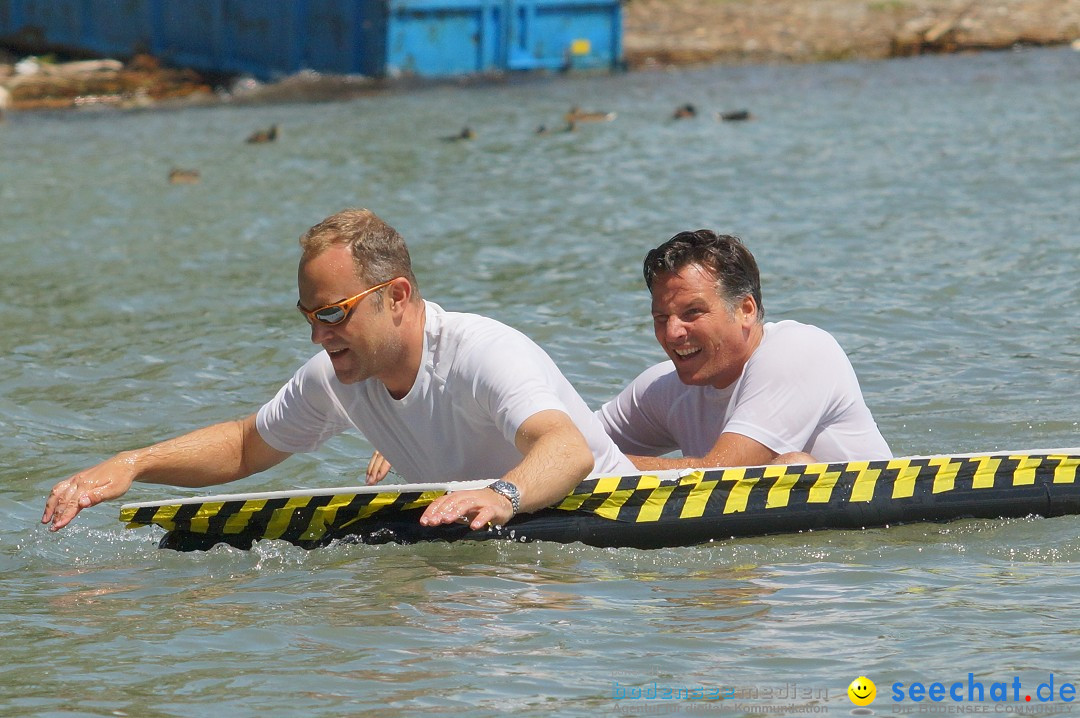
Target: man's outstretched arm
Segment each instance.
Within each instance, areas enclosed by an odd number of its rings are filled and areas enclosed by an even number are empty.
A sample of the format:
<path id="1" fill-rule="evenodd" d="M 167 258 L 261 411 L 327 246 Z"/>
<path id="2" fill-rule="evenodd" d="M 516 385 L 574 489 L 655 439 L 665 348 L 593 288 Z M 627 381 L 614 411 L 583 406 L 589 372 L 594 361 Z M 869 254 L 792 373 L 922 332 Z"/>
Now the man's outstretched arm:
<path id="1" fill-rule="evenodd" d="M 256 428 L 254 414 L 244 419 L 209 426 L 145 448 L 122 452 L 93 467 L 79 472 L 57 483 L 48 497 L 41 523 L 51 523 L 50 530 L 56 531 L 64 527 L 83 509 L 122 496 L 135 481 L 190 487 L 203 487 L 237 480 L 272 467 L 291 455 L 273 448 L 263 440 Z"/>

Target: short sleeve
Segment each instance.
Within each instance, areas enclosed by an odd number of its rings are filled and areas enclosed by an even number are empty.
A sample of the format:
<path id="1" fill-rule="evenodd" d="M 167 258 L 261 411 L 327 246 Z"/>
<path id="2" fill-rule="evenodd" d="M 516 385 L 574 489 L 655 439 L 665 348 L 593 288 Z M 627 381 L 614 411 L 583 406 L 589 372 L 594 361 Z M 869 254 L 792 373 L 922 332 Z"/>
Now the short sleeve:
<path id="1" fill-rule="evenodd" d="M 620 450 L 628 454 L 651 456 L 658 456 L 679 449 L 678 443 L 668 428 L 668 415 L 677 399 L 668 389 L 674 375 L 674 365 L 670 362 L 664 362 L 645 370 L 614 398 L 603 405 L 595 412 L 606 432 Z"/>
<path id="2" fill-rule="evenodd" d="M 260 408 L 256 416 L 256 426 L 261 436 L 272 448 L 293 453 L 314 451 L 333 436 L 353 426 L 330 389 L 329 378 L 333 371 L 326 353 L 321 353 L 304 364 L 278 392 L 276 396 Z"/>
<path id="3" fill-rule="evenodd" d="M 497 342 L 477 342 L 470 351 L 461 356 L 455 370 L 463 377 L 468 376 L 473 388 L 473 395 L 481 409 L 491 418 L 506 441 L 515 446 L 518 429 L 529 418 L 540 411 L 557 410 L 570 416 L 571 412 L 559 395 L 556 387 L 563 379 L 554 363 L 542 349 L 523 336 L 513 332 L 502 332 Z M 493 352 L 489 350 L 491 346 L 499 346 L 501 351 Z"/>
<path id="4" fill-rule="evenodd" d="M 839 399 L 850 394 L 850 385 L 854 383 L 857 394 L 857 379 L 846 355 L 833 337 L 823 330 L 807 325 L 796 325 L 780 332 L 756 351 L 746 366 L 742 380 L 732 400 L 732 410 L 723 431 L 748 436 L 778 453 L 802 451 L 817 431 L 843 408 L 836 405 Z"/>

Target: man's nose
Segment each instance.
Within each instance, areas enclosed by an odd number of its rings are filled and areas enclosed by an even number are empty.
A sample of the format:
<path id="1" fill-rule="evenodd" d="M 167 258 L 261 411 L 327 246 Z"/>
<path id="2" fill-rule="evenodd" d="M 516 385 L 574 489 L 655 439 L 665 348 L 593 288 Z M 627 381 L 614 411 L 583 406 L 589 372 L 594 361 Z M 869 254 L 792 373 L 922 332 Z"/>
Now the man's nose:
<path id="1" fill-rule="evenodd" d="M 672 316 L 668 318 L 664 328 L 665 330 L 665 338 L 669 341 L 678 341 L 682 339 L 686 336 L 686 329 L 684 323 L 677 317 Z"/>
<path id="2" fill-rule="evenodd" d="M 318 321 L 310 321 L 311 333 L 311 341 L 316 344 L 322 344 L 332 333 L 332 328 Z"/>

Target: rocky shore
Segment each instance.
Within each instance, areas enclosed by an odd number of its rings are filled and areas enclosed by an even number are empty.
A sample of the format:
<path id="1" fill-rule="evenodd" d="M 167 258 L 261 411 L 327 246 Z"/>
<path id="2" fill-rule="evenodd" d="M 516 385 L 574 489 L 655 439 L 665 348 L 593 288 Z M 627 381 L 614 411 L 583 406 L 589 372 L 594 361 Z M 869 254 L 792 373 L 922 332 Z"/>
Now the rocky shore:
<path id="1" fill-rule="evenodd" d="M 624 56 L 631 69 L 663 64 L 812 62 L 845 59 L 873 59 L 924 54 L 1004 49 L 1019 45 L 1039 46 L 1069 44 L 1080 38 L 1080 0 L 627 0 L 624 9 Z"/>
<path id="2" fill-rule="evenodd" d="M 1019 45 L 1080 45 L 1080 0 L 624 0 L 624 58 L 629 69 L 639 70 L 670 65 L 812 62 L 848 59 L 874 59 L 922 54 L 1004 49 Z M 6 110 L 61 109 L 92 105 L 127 107 L 153 106 L 167 101 L 208 102 L 246 90 L 266 101 L 277 95 L 297 99 L 296 95 L 333 96 L 373 89 L 372 83 L 354 78 L 291 78 L 277 85 L 255 88 L 232 85 L 223 90 L 223 78 L 213 78 L 192 70 L 163 67 L 152 57 L 138 56 L 124 63 L 114 60 L 63 62 L 23 58 L 0 47 L 0 113 Z"/>
<path id="3" fill-rule="evenodd" d="M 155 58 L 142 55 L 134 57 L 126 63 L 111 59 L 58 62 L 51 58 L 26 57 L 18 60 L 10 53 L 0 52 L 0 114 L 4 109 L 15 110 L 64 109 L 95 105 L 108 105 L 128 108 L 153 106 L 165 100 L 185 98 L 184 100 L 213 97 L 212 86 L 208 79 L 193 70 L 163 67 Z"/>

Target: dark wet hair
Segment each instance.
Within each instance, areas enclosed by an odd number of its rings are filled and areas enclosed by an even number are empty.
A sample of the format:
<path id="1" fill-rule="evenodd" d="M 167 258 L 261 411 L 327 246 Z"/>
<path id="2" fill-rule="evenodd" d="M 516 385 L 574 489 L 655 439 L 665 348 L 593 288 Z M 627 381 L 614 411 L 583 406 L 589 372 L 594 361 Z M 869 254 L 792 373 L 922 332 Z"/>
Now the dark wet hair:
<path id="1" fill-rule="evenodd" d="M 732 309 L 746 296 L 752 296 L 756 304 L 758 320 L 764 320 L 764 310 L 761 294 L 759 269 L 753 255 L 738 237 L 718 234 L 711 230 L 682 231 L 648 253 L 644 261 L 643 272 L 647 286 L 651 292 L 654 279 L 661 274 L 678 272 L 688 265 L 697 265 L 709 271 L 716 280 L 718 293 Z"/>

